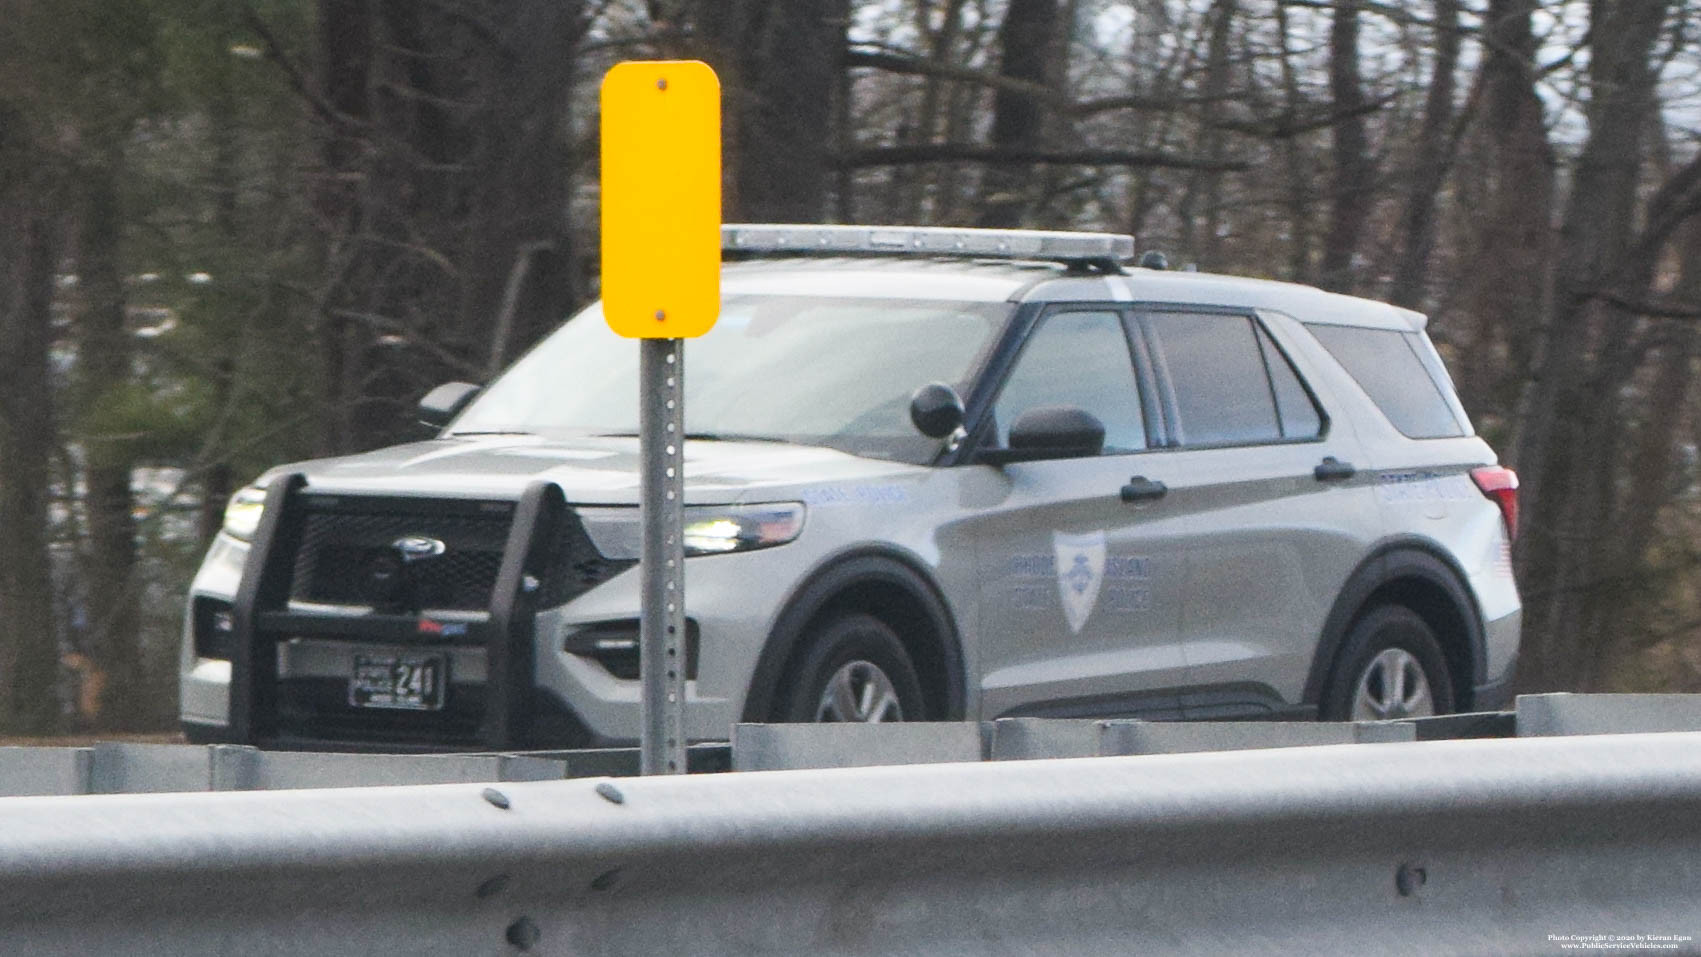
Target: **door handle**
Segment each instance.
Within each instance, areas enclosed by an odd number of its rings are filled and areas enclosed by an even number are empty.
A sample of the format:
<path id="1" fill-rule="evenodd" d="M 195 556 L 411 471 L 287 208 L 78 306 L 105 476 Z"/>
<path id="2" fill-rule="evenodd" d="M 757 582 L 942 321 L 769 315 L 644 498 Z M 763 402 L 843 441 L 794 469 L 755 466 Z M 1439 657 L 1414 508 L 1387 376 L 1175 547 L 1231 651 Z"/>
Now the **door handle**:
<path id="1" fill-rule="evenodd" d="M 1121 488 L 1120 493 L 1121 500 L 1126 503 L 1133 503 L 1161 499 L 1167 492 L 1167 487 L 1163 482 L 1148 479 L 1143 476 L 1135 476 Z"/>
<path id="2" fill-rule="evenodd" d="M 1356 468 L 1349 462 L 1340 461 L 1332 456 L 1324 458 L 1314 469 L 1314 476 L 1319 482 L 1342 481 L 1352 478 L 1356 473 Z"/>

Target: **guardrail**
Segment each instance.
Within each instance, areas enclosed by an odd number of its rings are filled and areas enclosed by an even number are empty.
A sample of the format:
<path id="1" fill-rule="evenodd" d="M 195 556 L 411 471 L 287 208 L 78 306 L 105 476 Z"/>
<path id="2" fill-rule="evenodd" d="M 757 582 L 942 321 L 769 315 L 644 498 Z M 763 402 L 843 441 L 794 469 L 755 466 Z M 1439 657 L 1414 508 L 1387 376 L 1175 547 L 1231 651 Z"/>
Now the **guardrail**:
<path id="1" fill-rule="evenodd" d="M 1638 947 L 1695 950 L 1701 911 L 1701 732 L 1293 747 L 1271 750 L 503 784 L 0 800 L 0 936 L 9 952 L 37 954 L 737 954 L 1488 953 L 1551 953 L 1582 935 L 1644 934 Z"/>
<path id="2" fill-rule="evenodd" d="M 1701 731 L 1701 695 L 1552 695 L 1518 697 L 1515 711 L 1378 722 L 1338 723 L 1238 722 L 1151 722 L 1127 719 L 1058 719 L 1016 718 L 958 723 L 738 725 L 730 742 L 692 745 L 687 762 L 692 772 L 774 770 L 1175 753 L 1361 743 L 1663 731 Z M 477 754 L 364 754 L 264 751 L 248 746 L 203 746 L 102 743 L 86 748 L 0 748 L 0 797 L 222 790 L 259 790 L 493 782 L 638 775 L 641 763 L 637 748 L 618 748 Z"/>
<path id="3" fill-rule="evenodd" d="M 493 754 L 394 754 L 263 751 L 250 746 L 145 744 L 102 742 L 89 747 L 0 747 L 0 797 L 208 791 L 301 789 L 521 781 L 638 774 L 640 761 L 637 749 L 623 748 Z M 724 771 L 731 767 L 728 745 L 706 744 L 689 748 L 689 769 L 698 772 Z"/>
<path id="4" fill-rule="evenodd" d="M 1309 723 L 1261 722 L 1155 722 L 1130 719 L 1071 719 L 1010 718 L 978 723 L 873 725 L 863 724 L 741 724 L 732 729 L 732 770 L 751 771 L 976 761 L 1136 755 L 1417 740 L 1416 726 L 1409 722 Z"/>
<path id="5" fill-rule="evenodd" d="M 974 724 L 839 725 L 835 724 L 739 725 L 733 730 L 731 763 L 734 770 L 765 770 L 1097 756 L 1119 756 L 1223 750 L 1241 750 L 1333 744 L 1701 730 L 1701 695 L 1653 694 L 1596 695 L 1548 694 L 1517 697 L 1514 711 L 1450 715 L 1428 718 L 1356 723 L 1262 722 L 1152 722 L 1129 719 L 1058 719 L 1012 718 Z"/>

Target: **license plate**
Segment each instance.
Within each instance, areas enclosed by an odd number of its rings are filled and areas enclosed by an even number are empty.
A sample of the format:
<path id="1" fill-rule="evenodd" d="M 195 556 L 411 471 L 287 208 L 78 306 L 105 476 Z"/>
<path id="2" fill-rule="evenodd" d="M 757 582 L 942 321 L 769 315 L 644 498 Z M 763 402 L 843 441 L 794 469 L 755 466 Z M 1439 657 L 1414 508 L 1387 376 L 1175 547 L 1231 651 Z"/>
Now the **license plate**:
<path id="1" fill-rule="evenodd" d="M 356 655 L 349 687 L 349 704 L 354 707 L 417 710 L 438 710 L 443 706 L 446 669 L 444 657 L 440 655 L 414 656 L 378 656 Z"/>

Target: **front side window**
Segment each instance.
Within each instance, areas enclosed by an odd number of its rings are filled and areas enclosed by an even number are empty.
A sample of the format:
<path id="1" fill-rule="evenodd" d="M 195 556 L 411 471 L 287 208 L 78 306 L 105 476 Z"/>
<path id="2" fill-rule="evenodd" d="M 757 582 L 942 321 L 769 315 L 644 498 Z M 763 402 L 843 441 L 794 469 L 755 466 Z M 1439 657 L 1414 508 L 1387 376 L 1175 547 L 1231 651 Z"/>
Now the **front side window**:
<path id="1" fill-rule="evenodd" d="M 1044 317 L 1029 337 L 993 408 L 997 446 L 1007 446 L 1010 425 L 1026 410 L 1048 406 L 1073 406 L 1092 414 L 1105 425 L 1105 454 L 1143 450 L 1147 442 L 1138 387 L 1121 316 L 1112 312 L 1084 311 L 1054 313 Z"/>
<path id="2" fill-rule="evenodd" d="M 1006 303 L 920 301 L 873 298 L 747 295 L 727 297 L 715 326 L 706 335 L 685 341 L 685 416 L 688 435 L 709 438 L 771 440 L 830 447 L 860 455 L 920 463 L 931 461 L 940 443 L 919 434 L 907 417 L 910 397 L 918 387 L 938 380 L 962 390 L 1014 307 Z M 580 313 L 497 379 L 450 427 L 450 433 L 523 432 L 556 435 L 635 435 L 638 430 L 638 342 L 612 333 L 596 304 Z"/>

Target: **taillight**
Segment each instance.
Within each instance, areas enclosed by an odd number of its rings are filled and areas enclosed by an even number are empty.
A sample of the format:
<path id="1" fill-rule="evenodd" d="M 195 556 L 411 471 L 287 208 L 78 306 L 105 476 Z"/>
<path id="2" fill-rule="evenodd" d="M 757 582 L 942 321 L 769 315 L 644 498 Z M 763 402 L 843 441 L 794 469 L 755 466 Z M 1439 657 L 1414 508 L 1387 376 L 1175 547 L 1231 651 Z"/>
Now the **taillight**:
<path id="1" fill-rule="evenodd" d="M 1501 466 L 1485 466 L 1471 470 L 1470 475 L 1483 494 L 1497 505 L 1500 510 L 1509 540 L 1516 538 L 1518 523 L 1518 481 L 1515 471 Z"/>

